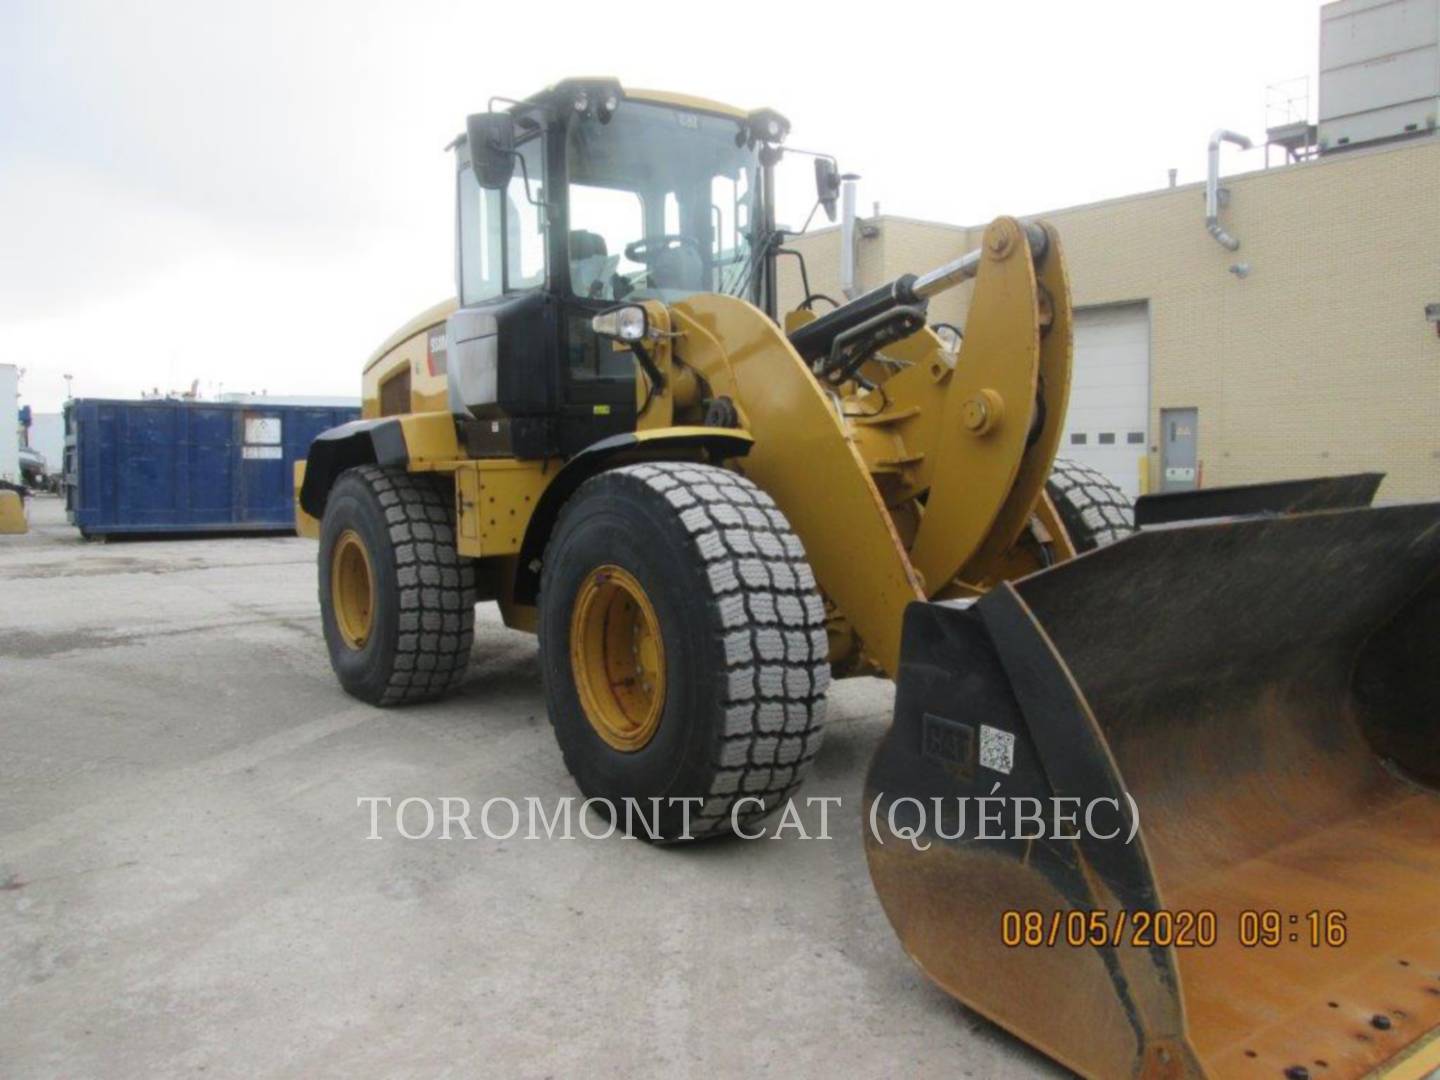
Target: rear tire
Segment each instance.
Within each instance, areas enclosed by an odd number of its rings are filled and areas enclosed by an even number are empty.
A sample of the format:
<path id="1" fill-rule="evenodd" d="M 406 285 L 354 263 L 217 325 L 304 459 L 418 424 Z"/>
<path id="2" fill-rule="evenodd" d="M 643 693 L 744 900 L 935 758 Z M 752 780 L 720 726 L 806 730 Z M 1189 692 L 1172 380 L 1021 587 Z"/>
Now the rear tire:
<path id="1" fill-rule="evenodd" d="M 1105 546 L 1134 532 L 1132 503 L 1122 490 L 1098 470 L 1070 459 L 1056 457 L 1047 484 L 1047 490 L 1077 552 L 1081 553 Z"/>
<path id="2" fill-rule="evenodd" d="M 797 789 L 820 745 L 829 675 L 825 612 L 802 546 L 771 498 L 742 476 L 715 467 L 680 463 L 653 463 L 620 467 L 587 481 L 567 502 L 545 554 L 539 599 L 539 644 L 549 714 L 568 769 L 587 798 L 607 800 L 620 816 L 617 824 L 641 838 L 669 842 L 724 834 L 765 817 Z M 594 596 L 596 579 L 622 582 L 636 601 L 623 600 L 626 619 L 638 608 L 657 624 L 663 655 L 658 724 L 630 728 L 631 741 L 620 739 L 605 719 L 588 716 L 582 697 L 595 702 L 594 652 L 614 645 L 609 633 L 586 634 L 587 596 Z M 598 668 L 618 694 L 629 680 L 617 681 L 612 647 Z M 641 817 L 625 821 L 626 799 Z M 636 649 L 635 672 L 642 671 L 642 649 Z"/>
<path id="3" fill-rule="evenodd" d="M 384 706 L 436 699 L 463 682 L 473 641 L 476 582 L 473 561 L 459 557 L 455 545 L 453 498 L 444 479 L 370 465 L 344 471 L 329 493 L 321 526 L 319 558 L 319 594 L 324 632 L 333 668 L 344 690 L 363 701 Z"/>

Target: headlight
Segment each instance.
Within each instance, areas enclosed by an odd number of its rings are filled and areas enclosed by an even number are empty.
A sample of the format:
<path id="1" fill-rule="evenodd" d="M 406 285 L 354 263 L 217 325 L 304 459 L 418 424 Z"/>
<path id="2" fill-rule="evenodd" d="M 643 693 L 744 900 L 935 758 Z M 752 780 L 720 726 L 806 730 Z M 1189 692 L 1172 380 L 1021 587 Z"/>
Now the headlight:
<path id="1" fill-rule="evenodd" d="M 750 139 L 773 144 L 780 144 L 789 135 L 790 123 L 786 118 L 772 109 L 761 109 L 750 113 L 747 118 L 747 126 Z"/>
<path id="2" fill-rule="evenodd" d="M 640 341 L 648 335 L 648 318 L 644 307 L 637 305 L 624 305 L 595 315 L 591 322 L 592 328 L 597 334 L 625 341 Z"/>

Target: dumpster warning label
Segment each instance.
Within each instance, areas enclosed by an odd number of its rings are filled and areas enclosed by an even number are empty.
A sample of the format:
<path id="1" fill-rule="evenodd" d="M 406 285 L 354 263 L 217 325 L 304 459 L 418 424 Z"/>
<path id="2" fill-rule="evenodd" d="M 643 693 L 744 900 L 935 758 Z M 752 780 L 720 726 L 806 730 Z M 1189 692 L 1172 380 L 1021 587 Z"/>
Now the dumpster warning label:
<path id="1" fill-rule="evenodd" d="M 248 445 L 262 445 L 279 446 L 282 441 L 282 420 L 278 417 L 246 416 L 244 424 L 244 442 Z"/>
<path id="2" fill-rule="evenodd" d="M 273 416 L 260 416 L 247 414 L 244 419 L 244 445 L 242 449 L 242 458 L 248 460 L 278 460 L 283 458 L 282 436 L 283 431 L 281 418 Z"/>

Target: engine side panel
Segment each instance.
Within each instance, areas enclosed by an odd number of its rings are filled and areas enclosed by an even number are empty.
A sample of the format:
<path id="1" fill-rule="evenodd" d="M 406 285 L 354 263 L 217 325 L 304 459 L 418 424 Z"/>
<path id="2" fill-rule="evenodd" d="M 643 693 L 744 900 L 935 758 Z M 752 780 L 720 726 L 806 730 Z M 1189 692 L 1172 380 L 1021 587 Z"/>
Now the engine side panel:
<path id="1" fill-rule="evenodd" d="M 445 318 L 455 307 L 454 300 L 446 300 L 419 314 L 390 336 L 367 361 L 362 376 L 362 417 L 367 419 L 409 412 L 423 412 L 447 409 L 447 355 L 445 333 Z M 408 377 L 409 392 L 395 392 Z"/>

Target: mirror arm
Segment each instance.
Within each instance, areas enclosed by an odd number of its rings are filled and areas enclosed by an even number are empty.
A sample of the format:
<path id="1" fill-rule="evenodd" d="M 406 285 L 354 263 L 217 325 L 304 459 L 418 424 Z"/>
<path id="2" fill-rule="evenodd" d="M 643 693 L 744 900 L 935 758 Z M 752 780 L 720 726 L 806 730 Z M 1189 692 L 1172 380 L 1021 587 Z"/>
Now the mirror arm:
<path id="1" fill-rule="evenodd" d="M 825 200 L 817 198 L 800 230 L 796 233 L 790 235 L 802 235 L 807 232 L 816 212 Z"/>
<path id="2" fill-rule="evenodd" d="M 548 202 L 537 201 L 532 195 L 527 167 L 523 155 L 518 151 L 512 150 L 508 152 L 518 162 L 522 176 L 527 201 L 533 206 L 544 210 L 548 220 L 551 208 Z"/>

